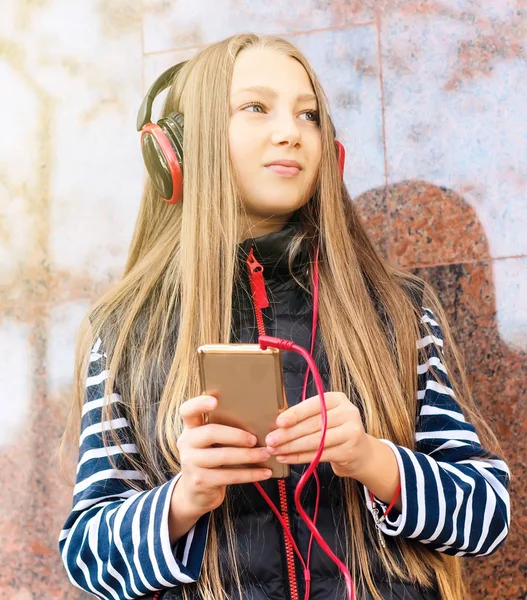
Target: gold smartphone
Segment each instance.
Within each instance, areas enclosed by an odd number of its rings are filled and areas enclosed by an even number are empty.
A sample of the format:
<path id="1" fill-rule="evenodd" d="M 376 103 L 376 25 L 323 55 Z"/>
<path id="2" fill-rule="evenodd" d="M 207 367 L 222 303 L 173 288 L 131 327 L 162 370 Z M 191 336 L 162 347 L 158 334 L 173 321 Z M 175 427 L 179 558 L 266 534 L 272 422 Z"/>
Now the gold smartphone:
<path id="1" fill-rule="evenodd" d="M 262 350 L 258 344 L 209 344 L 198 347 L 199 376 L 202 393 L 215 396 L 218 400 L 217 408 L 206 415 L 206 422 L 220 424 L 238 428 L 249 432 L 257 437 L 257 446 L 264 447 L 266 435 L 276 428 L 276 420 L 279 414 L 287 408 L 281 354 L 277 348 L 269 348 Z M 268 460 L 258 466 L 270 468 L 275 478 L 287 477 L 290 473 L 290 466 L 278 463 L 272 455 Z"/>

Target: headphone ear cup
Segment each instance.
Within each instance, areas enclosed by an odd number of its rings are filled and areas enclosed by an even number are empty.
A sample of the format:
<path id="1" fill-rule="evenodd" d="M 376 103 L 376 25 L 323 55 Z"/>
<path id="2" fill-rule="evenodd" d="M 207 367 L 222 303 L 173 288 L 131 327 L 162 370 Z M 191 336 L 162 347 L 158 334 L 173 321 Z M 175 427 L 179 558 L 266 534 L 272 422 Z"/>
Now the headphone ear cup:
<path id="1" fill-rule="evenodd" d="M 183 191 L 183 147 L 184 125 L 184 119 L 182 113 L 171 113 L 158 121 L 158 126 L 164 133 L 170 144 L 171 149 L 169 159 L 174 168 L 171 169 L 171 181 L 172 195 L 170 199 L 163 196 L 167 203 L 177 203 L 182 199 Z"/>
<path id="2" fill-rule="evenodd" d="M 344 146 L 337 140 L 335 140 L 335 145 L 337 152 L 337 156 L 340 174 L 341 175 L 341 179 L 343 179 L 344 175 L 345 163 L 345 156 L 346 154 Z"/>
<path id="3" fill-rule="evenodd" d="M 141 148 L 144 162 L 151 180 L 156 190 L 165 201 L 170 204 L 178 203 L 182 199 L 183 183 L 182 159 L 183 155 L 183 114 L 173 113 L 164 118 L 159 120 L 158 124 L 148 123 L 143 126 L 141 138 Z"/>

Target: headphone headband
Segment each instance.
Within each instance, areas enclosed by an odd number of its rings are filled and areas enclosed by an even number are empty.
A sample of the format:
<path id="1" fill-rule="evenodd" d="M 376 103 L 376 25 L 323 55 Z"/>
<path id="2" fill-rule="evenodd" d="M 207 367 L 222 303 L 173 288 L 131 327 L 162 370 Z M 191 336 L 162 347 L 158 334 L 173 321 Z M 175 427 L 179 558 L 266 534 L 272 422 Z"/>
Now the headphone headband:
<path id="1" fill-rule="evenodd" d="M 154 82 L 148 91 L 138 111 L 136 125 L 137 131 L 141 131 L 145 124 L 150 123 L 153 103 L 158 94 L 169 86 L 177 75 L 181 68 L 185 65 L 187 61 L 183 61 L 163 72 Z"/>

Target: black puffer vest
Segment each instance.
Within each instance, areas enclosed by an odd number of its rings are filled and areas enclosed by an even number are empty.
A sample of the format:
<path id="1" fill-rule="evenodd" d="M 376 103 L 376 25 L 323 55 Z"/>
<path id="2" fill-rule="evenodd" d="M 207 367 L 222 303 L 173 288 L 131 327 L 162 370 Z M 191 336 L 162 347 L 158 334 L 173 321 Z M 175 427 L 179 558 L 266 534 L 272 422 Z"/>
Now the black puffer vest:
<path id="1" fill-rule="evenodd" d="M 228 493 L 237 540 L 238 564 L 241 569 L 242 597 L 238 593 L 229 570 L 225 536 L 219 533 L 220 557 L 225 586 L 231 597 L 240 600 L 294 600 L 304 598 L 304 582 L 302 568 L 297 558 L 288 561 L 284 535 L 280 525 L 266 503 L 252 484 L 229 487 Z M 270 306 L 263 311 L 266 334 L 292 340 L 309 350 L 312 324 L 312 297 L 299 286 L 289 271 L 287 247 L 293 236 L 301 227 L 294 215 L 281 231 L 245 241 L 239 246 L 239 258 L 243 265 L 242 283 L 235 289 L 233 316 L 233 342 L 257 343 L 258 332 L 245 261 L 254 243 L 254 256 L 263 267 L 267 294 Z M 345 498 L 341 479 L 334 475 L 330 465 L 321 463 L 318 468 L 321 492 L 317 525 L 324 538 L 340 558 L 344 560 L 344 531 L 350 527 L 343 504 Z M 346 589 L 338 568 L 314 542 L 311 560 L 311 600 L 346 600 Z M 288 515 L 293 535 L 304 558 L 307 556 L 310 533 L 295 509 L 293 497 L 295 487 L 307 466 L 292 466 L 291 477 L 284 479 Z M 383 599 L 436 600 L 440 596 L 433 590 L 424 591 L 402 582 L 389 582 L 372 554 L 372 568 Z M 288 406 L 296 405 L 301 399 L 306 367 L 305 359 L 293 352 L 283 352 L 282 357 Z M 326 391 L 330 391 L 328 367 L 322 343 L 317 331 L 314 354 Z M 293 274 L 309 288 L 308 258 L 306 250 L 301 249 L 292 266 Z M 303 505 L 312 516 L 315 504 L 316 489 L 313 480 L 306 486 L 303 496 Z M 262 483 L 264 488 L 276 505 L 280 509 L 279 483 L 276 479 Z M 182 598 L 181 589 L 175 588 L 162 594 L 163 600 Z M 194 584 L 185 586 L 192 600 L 201 600 Z M 365 527 L 373 527 L 372 519 L 363 502 Z M 311 380 L 306 397 L 315 395 L 316 391 Z M 387 545 L 396 554 L 397 548 L 387 539 Z M 356 600 L 370 600 L 370 595 L 363 595 Z M 291 581 L 292 577 L 296 582 L 297 595 Z"/>

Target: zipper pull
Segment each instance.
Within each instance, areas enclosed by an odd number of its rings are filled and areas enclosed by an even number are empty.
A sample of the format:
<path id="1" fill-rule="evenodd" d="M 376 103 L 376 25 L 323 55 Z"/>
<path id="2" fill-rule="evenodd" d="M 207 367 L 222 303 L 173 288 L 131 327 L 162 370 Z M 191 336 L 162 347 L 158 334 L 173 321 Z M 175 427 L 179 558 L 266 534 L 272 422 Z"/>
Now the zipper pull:
<path id="1" fill-rule="evenodd" d="M 377 506 L 374 502 L 373 505 L 372 512 L 374 519 L 378 538 L 380 543 L 383 548 L 386 548 L 386 545 L 383 533 L 380 527 L 379 511 Z"/>
<path id="2" fill-rule="evenodd" d="M 261 309 L 269 307 L 269 303 L 266 291 L 264 278 L 263 275 L 263 266 L 256 260 L 252 246 L 247 259 L 247 263 L 250 273 L 250 283 L 254 301 L 257 307 Z"/>

